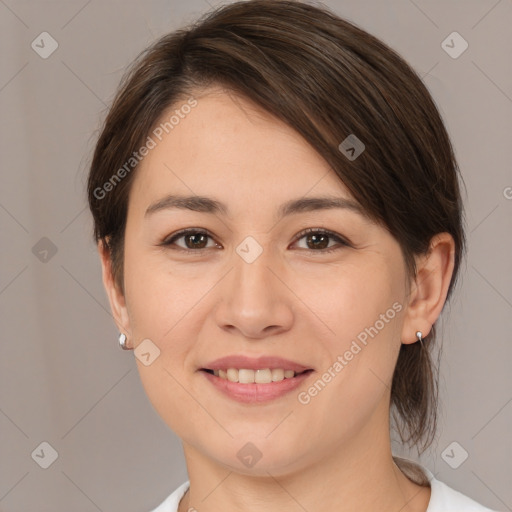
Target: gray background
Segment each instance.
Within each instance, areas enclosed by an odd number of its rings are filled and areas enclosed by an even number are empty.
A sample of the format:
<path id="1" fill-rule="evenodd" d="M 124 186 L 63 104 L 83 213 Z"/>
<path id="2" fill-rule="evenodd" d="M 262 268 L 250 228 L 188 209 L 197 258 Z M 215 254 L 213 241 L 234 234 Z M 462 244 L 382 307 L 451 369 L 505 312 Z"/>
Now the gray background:
<path id="1" fill-rule="evenodd" d="M 188 477 L 179 440 L 156 414 L 143 392 L 132 353 L 121 351 L 102 285 L 99 260 L 91 238 L 92 223 L 85 205 L 84 189 L 86 172 L 97 131 L 124 69 L 141 50 L 159 36 L 191 20 L 209 8 L 210 1 L 30 1 L 0 0 L 0 106 L 1 112 L 0 239 L 0 511 L 149 511 Z M 397 49 L 424 78 L 445 119 L 467 187 L 468 258 L 452 306 L 443 313 L 442 413 L 438 442 L 420 459 L 442 480 L 495 510 L 512 510 L 511 380 L 510 376 L 512 317 L 512 175 L 511 171 L 512 79 L 512 1 L 330 0 L 326 4 Z M 455 30 L 470 44 L 459 58 L 450 57 L 440 44 Z M 59 43 L 56 51 L 44 60 L 30 45 L 45 30 Z M 49 469 L 41 469 L 41 443 L 47 441 L 59 454 Z M 455 470 L 444 460 L 442 452 L 454 441 L 460 444 L 448 452 L 452 466 L 468 451 L 469 457 Z"/>

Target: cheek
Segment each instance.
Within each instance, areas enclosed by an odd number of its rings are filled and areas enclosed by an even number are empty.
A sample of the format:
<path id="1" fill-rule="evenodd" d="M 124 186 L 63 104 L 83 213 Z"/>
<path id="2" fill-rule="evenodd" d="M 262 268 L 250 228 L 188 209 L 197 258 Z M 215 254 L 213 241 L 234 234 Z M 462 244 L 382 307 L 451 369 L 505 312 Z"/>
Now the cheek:
<path id="1" fill-rule="evenodd" d="M 318 279 L 309 283 L 307 287 L 298 292 L 299 296 L 307 297 L 306 303 L 315 315 L 308 314 L 311 319 L 318 317 L 321 321 L 315 321 L 319 329 L 317 342 L 324 354 L 325 367 L 319 370 L 320 384 L 310 392 L 316 397 L 311 400 L 320 411 L 328 407 L 349 428 L 349 421 L 356 422 L 369 415 L 390 385 L 399 348 L 403 308 L 400 269 L 372 259 L 365 264 L 360 260 L 355 264 L 332 270 L 328 282 Z M 359 412 L 348 420 L 345 414 L 347 410 Z"/>
<path id="2" fill-rule="evenodd" d="M 170 272 L 168 267 L 162 267 L 161 258 L 152 258 L 127 246 L 125 261 L 125 286 L 132 333 L 136 345 L 149 338 L 158 348 L 158 356 L 147 366 L 136 357 L 136 362 L 141 382 L 151 404 L 167 425 L 184 437 L 189 427 L 188 418 L 198 413 L 194 409 L 194 401 L 190 399 L 183 376 L 187 356 L 193 347 L 193 342 L 197 337 L 195 331 L 198 323 L 190 321 L 192 315 L 198 311 L 194 307 L 203 294 L 198 283 L 192 284 L 189 277 L 176 272 Z"/>
<path id="3" fill-rule="evenodd" d="M 368 329 L 375 336 L 375 329 L 386 338 L 390 331 L 396 332 L 396 327 L 402 305 L 402 288 L 400 288 L 401 278 L 393 267 L 385 264 L 374 258 L 361 258 L 355 262 L 332 267 L 327 273 L 323 270 L 305 281 L 298 272 L 292 285 L 298 297 L 304 298 L 304 303 L 320 322 L 316 321 L 332 341 L 335 347 L 340 349 L 361 334 L 360 338 L 363 342 Z"/>
<path id="4" fill-rule="evenodd" d="M 161 343 L 170 336 L 172 337 L 172 331 L 181 318 L 185 317 L 200 297 L 199 290 L 195 293 L 195 284 L 175 266 L 168 265 L 162 255 L 149 256 L 141 250 L 131 249 L 128 243 L 125 260 L 125 286 L 131 326 L 137 337 L 146 337 L 153 338 Z"/>

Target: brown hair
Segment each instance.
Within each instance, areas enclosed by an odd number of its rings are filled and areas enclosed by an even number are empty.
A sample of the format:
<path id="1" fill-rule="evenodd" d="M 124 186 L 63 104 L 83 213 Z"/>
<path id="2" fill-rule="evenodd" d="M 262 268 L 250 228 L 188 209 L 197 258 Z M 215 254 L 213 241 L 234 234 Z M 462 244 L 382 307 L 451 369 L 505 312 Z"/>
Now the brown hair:
<path id="1" fill-rule="evenodd" d="M 367 32 L 330 12 L 327 8 L 289 0 L 251 0 L 232 3 L 215 9 L 190 26 L 166 35 L 140 54 L 124 78 L 103 126 L 94 154 L 88 181 L 88 200 L 94 219 L 94 238 L 105 242 L 109 250 L 116 284 L 123 290 L 123 248 L 129 191 L 136 165 L 122 173 L 122 179 L 112 180 L 117 170 L 133 157 L 165 110 L 200 89 L 212 85 L 220 85 L 251 100 L 295 129 L 329 164 L 371 218 L 390 231 L 401 246 L 409 278 L 416 274 L 414 256 L 428 251 L 431 239 L 436 233 L 449 232 L 455 240 L 455 266 L 448 292 L 449 297 L 455 284 L 465 244 L 458 168 L 449 138 L 437 108 L 422 80 L 396 52 Z M 435 434 L 437 411 L 437 370 L 430 356 L 435 336 L 434 325 L 424 343 L 402 344 L 394 373 L 391 392 L 394 420 L 402 441 L 418 445 L 423 440 L 423 451 L 432 441 Z M 351 133 L 365 144 L 364 152 L 350 161 L 338 147 Z"/>

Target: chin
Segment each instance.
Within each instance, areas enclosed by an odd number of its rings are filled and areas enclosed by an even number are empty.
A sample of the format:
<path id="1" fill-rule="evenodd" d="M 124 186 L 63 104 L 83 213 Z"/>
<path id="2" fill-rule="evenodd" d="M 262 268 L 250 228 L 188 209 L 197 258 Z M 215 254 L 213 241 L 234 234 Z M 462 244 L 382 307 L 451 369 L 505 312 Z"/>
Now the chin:
<path id="1" fill-rule="evenodd" d="M 298 469 L 298 459 L 302 458 L 302 454 L 298 453 L 297 448 L 301 444 L 288 436 L 280 436 L 275 432 L 269 435 L 272 429 L 267 429 L 266 434 L 259 438 L 252 433 L 252 435 L 231 439 L 217 452 L 210 452 L 210 457 L 231 471 L 247 475 L 268 477 L 269 473 L 274 476 L 288 474 Z M 286 443 L 282 442 L 285 437 L 289 441 Z M 226 454 L 233 454 L 227 459 Z"/>

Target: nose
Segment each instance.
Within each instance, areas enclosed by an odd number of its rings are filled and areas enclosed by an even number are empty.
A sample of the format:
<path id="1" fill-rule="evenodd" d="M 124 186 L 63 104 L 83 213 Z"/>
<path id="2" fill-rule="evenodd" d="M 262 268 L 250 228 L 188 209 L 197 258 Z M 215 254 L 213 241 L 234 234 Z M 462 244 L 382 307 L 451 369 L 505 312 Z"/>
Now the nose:
<path id="1" fill-rule="evenodd" d="M 233 263 L 234 267 L 225 278 L 220 289 L 221 298 L 215 311 L 215 320 L 221 329 L 248 339 L 260 339 L 288 331 L 292 326 L 294 319 L 293 300 L 297 300 L 293 293 L 287 286 L 284 266 L 279 264 L 265 249 L 255 260 L 245 259 L 237 253 L 233 253 Z"/>

